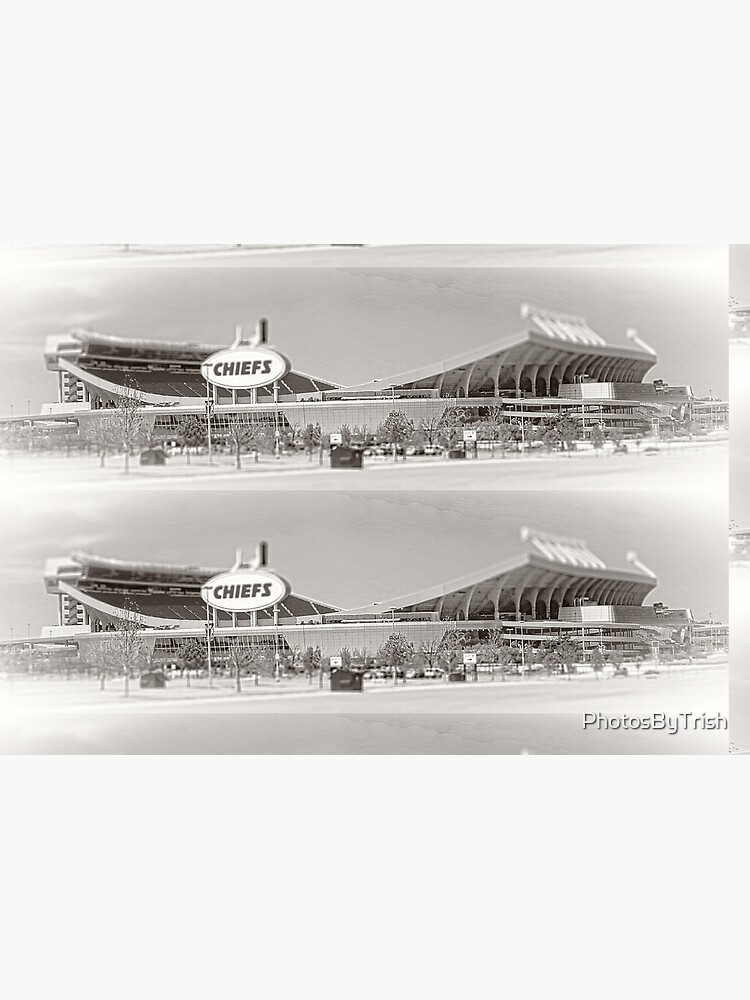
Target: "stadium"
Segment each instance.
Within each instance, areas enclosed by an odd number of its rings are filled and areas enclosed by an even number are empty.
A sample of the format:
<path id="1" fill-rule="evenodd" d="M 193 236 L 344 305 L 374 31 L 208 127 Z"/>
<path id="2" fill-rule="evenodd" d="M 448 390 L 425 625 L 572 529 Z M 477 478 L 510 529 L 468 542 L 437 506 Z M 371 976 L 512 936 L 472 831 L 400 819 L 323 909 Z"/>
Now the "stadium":
<path id="1" fill-rule="evenodd" d="M 659 580 L 633 553 L 628 553 L 625 568 L 610 567 L 581 540 L 562 538 L 524 528 L 517 554 L 500 559 L 484 569 L 446 582 L 433 581 L 417 592 L 349 610 L 294 592 L 272 609 L 241 615 L 211 610 L 213 663 L 226 662 L 234 646 L 261 647 L 292 662 L 301 651 L 317 647 L 325 658 L 344 650 L 368 650 L 372 656 L 395 634 L 402 636 L 417 650 L 436 649 L 449 639 L 462 649 L 483 644 L 492 634 L 495 640 L 520 647 L 528 663 L 541 643 L 566 638 L 575 640 L 583 663 L 598 649 L 606 655 L 618 652 L 625 661 L 652 656 L 672 657 L 696 644 L 711 653 L 726 646 L 726 627 L 696 622 L 690 609 L 671 609 L 662 604 L 644 604 Z M 82 656 L 129 620 L 151 652 L 151 660 L 168 666 L 179 663 L 181 646 L 190 639 L 206 642 L 207 609 L 201 597 L 201 585 L 223 570 L 215 568 L 128 562 L 75 551 L 69 557 L 49 559 L 44 577 L 47 593 L 58 598 L 58 622 L 32 641 L 33 646 Z"/>
<path id="2" fill-rule="evenodd" d="M 625 345 L 610 345 L 582 319 L 523 306 L 519 321 L 503 324 L 492 344 L 409 371 L 347 387 L 325 378 L 293 370 L 273 385 L 251 390 L 227 390 L 211 386 L 212 429 L 218 441 L 234 421 L 267 426 L 277 440 L 294 438 L 294 432 L 312 425 L 324 436 L 345 428 L 375 431 L 395 409 L 404 414 L 416 428 L 433 428 L 453 410 L 461 426 L 482 422 L 492 412 L 495 419 L 525 428 L 551 417 L 571 417 L 578 429 L 576 436 L 585 438 L 594 425 L 629 437 L 673 429 L 693 420 L 711 427 L 727 425 L 726 406 L 697 406 L 691 386 L 669 386 L 664 380 L 643 381 L 659 359 L 632 329 L 627 331 Z M 58 377 L 58 401 L 45 405 L 31 423 L 55 421 L 74 423 L 83 433 L 125 396 L 139 401 L 151 439 L 179 438 L 181 421 L 190 415 L 205 419 L 208 387 L 201 373 L 201 362 L 225 346 L 130 339 L 76 329 L 63 336 L 49 338 L 45 351 L 46 368 Z"/>

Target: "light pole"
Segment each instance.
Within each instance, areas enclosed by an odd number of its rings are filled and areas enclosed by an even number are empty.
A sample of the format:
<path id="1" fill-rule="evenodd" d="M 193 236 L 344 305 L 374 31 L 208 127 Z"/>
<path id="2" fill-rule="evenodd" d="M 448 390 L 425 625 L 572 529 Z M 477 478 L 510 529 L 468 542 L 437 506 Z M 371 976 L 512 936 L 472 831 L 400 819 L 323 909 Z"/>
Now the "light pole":
<path id="1" fill-rule="evenodd" d="M 274 639 L 274 647 L 275 651 L 274 655 L 275 663 L 275 682 L 279 684 L 281 680 L 280 673 L 280 662 L 281 658 L 279 648 L 278 621 L 278 605 L 274 605 L 273 609 Z"/>
<path id="2" fill-rule="evenodd" d="M 206 604 L 206 621 L 205 625 L 207 645 L 208 684 L 209 688 L 213 687 L 212 652 L 212 642 L 213 624 L 211 619 L 212 613 L 211 605 Z"/>
<path id="3" fill-rule="evenodd" d="M 275 456 L 277 460 L 280 460 L 280 440 L 279 417 L 278 405 L 279 401 L 279 395 L 278 382 L 274 382 L 273 387 L 274 415 L 275 435 Z"/>
<path id="4" fill-rule="evenodd" d="M 212 384 L 206 380 L 206 396 L 205 405 L 206 409 L 207 431 L 208 455 L 208 464 L 212 466 L 212 444 L 211 421 L 211 416 L 214 405 L 212 394 Z"/>

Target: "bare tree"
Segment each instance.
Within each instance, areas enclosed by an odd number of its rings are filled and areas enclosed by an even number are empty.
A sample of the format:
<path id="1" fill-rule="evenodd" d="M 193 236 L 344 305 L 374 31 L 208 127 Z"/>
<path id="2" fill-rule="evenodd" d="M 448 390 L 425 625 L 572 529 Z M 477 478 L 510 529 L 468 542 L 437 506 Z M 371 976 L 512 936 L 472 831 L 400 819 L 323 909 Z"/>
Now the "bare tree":
<path id="1" fill-rule="evenodd" d="M 309 646 L 301 653 L 301 662 L 308 677 L 308 682 L 311 686 L 313 682 L 313 676 L 315 669 L 320 667 L 322 656 L 320 647 L 315 647 Z M 322 688 L 322 679 L 320 685 Z"/>
<path id="2" fill-rule="evenodd" d="M 112 659 L 116 668 L 124 674 L 125 682 L 125 697 L 129 697 L 129 692 L 131 673 L 143 656 L 144 646 L 143 638 L 140 633 L 142 626 L 135 616 L 126 612 L 127 617 L 124 616 L 118 620 L 117 628 L 112 637 Z"/>
<path id="3" fill-rule="evenodd" d="M 429 639 L 422 641 L 418 649 L 418 653 L 421 659 L 426 666 L 432 669 L 439 667 L 445 647 L 445 635 L 434 635 Z"/>
<path id="4" fill-rule="evenodd" d="M 439 443 L 441 427 L 445 411 L 441 414 L 435 413 L 421 419 L 417 429 L 425 444 L 433 447 Z"/>
<path id="5" fill-rule="evenodd" d="M 98 664 L 100 672 L 100 689 L 104 690 L 106 673 L 123 674 L 125 681 L 125 697 L 129 697 L 130 680 L 134 667 L 143 659 L 144 643 L 141 634 L 142 626 L 133 613 L 123 609 L 123 616 L 117 620 L 115 629 L 102 635 L 101 639 L 90 645 L 88 654 Z"/>
<path id="6" fill-rule="evenodd" d="M 315 449 L 321 442 L 321 430 L 320 425 L 315 425 L 308 423 L 301 432 L 301 437 L 305 452 L 308 454 L 308 460 L 312 462 L 312 456 Z"/>
<path id="7" fill-rule="evenodd" d="M 239 643 L 233 643 L 230 647 L 227 656 L 227 661 L 234 670 L 236 681 L 236 689 L 237 693 L 241 693 L 242 689 L 241 684 L 241 674 L 243 670 L 247 670 L 251 665 L 253 661 L 252 651 L 248 647 L 240 645 Z"/>
<path id="8" fill-rule="evenodd" d="M 91 664 L 98 673 L 100 684 L 100 690 L 104 692 L 106 685 L 106 678 L 108 674 L 114 670 L 111 639 L 104 638 L 87 644 L 86 649 L 85 658 L 86 662 Z"/>
<path id="9" fill-rule="evenodd" d="M 508 445 L 514 438 L 514 433 L 509 420 L 502 407 L 496 405 L 490 407 L 485 417 L 480 424 L 480 430 L 483 436 L 491 442 L 492 449 L 491 453 L 494 458 L 495 443 L 500 443 L 503 459 Z"/>
<path id="10" fill-rule="evenodd" d="M 111 418 L 109 414 L 98 416 L 88 422 L 82 435 L 83 443 L 86 447 L 93 449 L 100 459 L 100 467 L 104 467 L 107 454 L 117 446 L 117 442 Z"/>
<path id="11" fill-rule="evenodd" d="M 130 454 L 133 448 L 143 441 L 144 431 L 143 405 L 141 400 L 132 390 L 133 394 L 124 394 L 116 398 L 115 406 L 107 418 L 110 422 L 113 441 L 124 454 L 125 462 L 124 472 L 128 475 Z"/>
<path id="12" fill-rule="evenodd" d="M 232 445 L 235 454 L 237 470 L 241 470 L 241 454 L 243 447 L 252 447 L 255 452 L 255 461 L 258 462 L 258 452 L 262 447 L 267 446 L 269 439 L 269 428 L 264 424 L 257 422 L 247 422 L 237 415 L 233 415 L 228 418 L 226 425 L 228 437 Z"/>

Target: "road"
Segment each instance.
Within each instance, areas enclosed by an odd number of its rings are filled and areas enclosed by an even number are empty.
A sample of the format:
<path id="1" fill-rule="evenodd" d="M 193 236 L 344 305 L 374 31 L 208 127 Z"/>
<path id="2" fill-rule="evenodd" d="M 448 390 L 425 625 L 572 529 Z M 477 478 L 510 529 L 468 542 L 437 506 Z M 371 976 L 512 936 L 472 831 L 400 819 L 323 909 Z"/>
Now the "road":
<path id="1" fill-rule="evenodd" d="M 249 690 L 243 695 L 220 694 L 183 701 L 160 692 L 134 692 L 127 701 L 116 691 L 105 692 L 105 704 L 65 705 L 56 711 L 45 705 L 36 710 L 26 702 L 16 711 L 12 695 L 4 697 L 0 741 L 1 753 L 304 753 L 564 753 L 727 753 L 727 732 L 698 731 L 677 733 L 583 729 L 583 712 L 641 715 L 657 712 L 727 713 L 727 669 L 709 667 L 690 671 L 662 672 L 658 677 L 518 683 L 493 682 L 370 687 L 361 693 L 300 690 L 278 694 Z"/>
<path id="2" fill-rule="evenodd" d="M 728 444 L 721 441 L 686 447 L 662 448 L 656 456 L 637 453 L 598 456 L 583 451 L 580 455 L 471 460 L 409 459 L 395 463 L 386 459 L 366 459 L 363 470 L 336 470 L 299 460 L 278 466 L 270 457 L 257 464 L 249 460 L 239 472 L 226 461 L 211 471 L 203 461 L 187 466 L 174 458 L 165 470 L 143 468 L 133 463 L 128 477 L 121 472 L 121 459 L 110 460 L 106 469 L 100 469 L 96 458 L 3 458 L 3 466 L 18 487 L 36 487 L 47 484 L 59 489 L 185 489 L 332 490 L 354 491 L 421 490 L 673 490 L 682 489 L 711 491 L 726 488 Z"/>

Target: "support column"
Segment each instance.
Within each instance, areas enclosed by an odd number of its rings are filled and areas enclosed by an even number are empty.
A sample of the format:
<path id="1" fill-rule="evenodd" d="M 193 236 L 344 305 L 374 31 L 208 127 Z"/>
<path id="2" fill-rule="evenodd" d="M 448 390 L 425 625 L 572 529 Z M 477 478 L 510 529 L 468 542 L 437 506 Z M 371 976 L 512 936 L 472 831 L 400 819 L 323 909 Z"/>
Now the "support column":
<path id="1" fill-rule="evenodd" d="M 469 387 L 477 362 L 474 362 L 468 369 L 461 381 L 461 388 L 463 388 L 464 393 L 464 397 L 469 397 Z"/>
<path id="2" fill-rule="evenodd" d="M 533 620 L 537 620 L 536 608 L 536 604 L 541 587 L 538 587 L 531 591 L 533 596 L 530 598 L 532 609 L 532 616 Z"/>
<path id="3" fill-rule="evenodd" d="M 463 613 L 464 620 L 468 620 L 470 604 L 476 589 L 476 585 L 474 585 L 468 592 L 466 596 L 463 601 L 460 609 Z"/>

